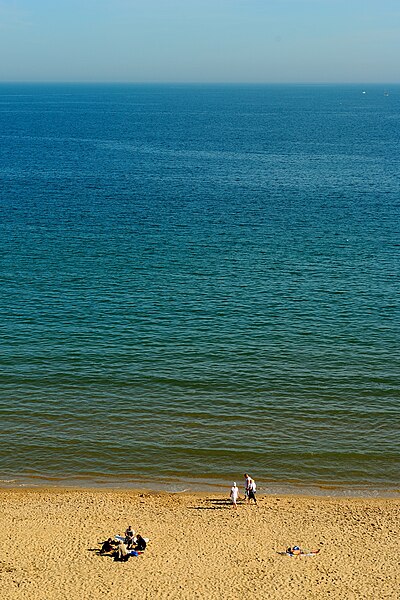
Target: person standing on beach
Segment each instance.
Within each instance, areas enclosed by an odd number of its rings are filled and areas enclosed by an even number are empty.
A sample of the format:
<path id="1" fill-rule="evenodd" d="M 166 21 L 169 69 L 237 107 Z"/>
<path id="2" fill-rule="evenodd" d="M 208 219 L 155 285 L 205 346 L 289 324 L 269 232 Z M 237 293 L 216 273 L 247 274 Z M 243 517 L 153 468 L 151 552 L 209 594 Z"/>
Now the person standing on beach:
<path id="1" fill-rule="evenodd" d="M 256 497 L 255 498 L 256 490 L 256 485 L 255 481 L 251 478 L 249 474 L 245 473 L 244 475 L 245 479 L 245 499 L 247 504 L 251 499 L 253 499 L 255 504 L 257 504 Z"/>
<path id="2" fill-rule="evenodd" d="M 245 482 L 244 493 L 244 497 L 246 504 L 248 500 L 248 493 L 249 481 L 251 480 L 250 476 L 246 473 L 244 473 Z"/>
<path id="3" fill-rule="evenodd" d="M 248 492 L 248 496 L 249 502 L 251 499 L 254 500 L 254 503 L 257 504 L 256 495 L 256 484 L 254 480 L 255 479 L 250 478 L 250 480 Z"/>
<path id="4" fill-rule="evenodd" d="M 237 502 L 239 493 L 239 489 L 236 484 L 236 482 L 234 482 L 230 492 L 230 498 L 232 503 L 232 507 L 233 509 L 237 509 Z"/>

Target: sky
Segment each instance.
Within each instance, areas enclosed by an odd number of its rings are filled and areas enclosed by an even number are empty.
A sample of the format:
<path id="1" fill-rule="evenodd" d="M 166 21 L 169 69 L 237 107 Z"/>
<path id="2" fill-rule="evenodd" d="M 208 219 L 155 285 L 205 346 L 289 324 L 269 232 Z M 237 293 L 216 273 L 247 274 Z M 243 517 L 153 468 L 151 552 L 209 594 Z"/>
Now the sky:
<path id="1" fill-rule="evenodd" d="M 0 0 L 0 81 L 61 82 L 107 82 L 334 83 L 400 83 L 400 0 Z"/>

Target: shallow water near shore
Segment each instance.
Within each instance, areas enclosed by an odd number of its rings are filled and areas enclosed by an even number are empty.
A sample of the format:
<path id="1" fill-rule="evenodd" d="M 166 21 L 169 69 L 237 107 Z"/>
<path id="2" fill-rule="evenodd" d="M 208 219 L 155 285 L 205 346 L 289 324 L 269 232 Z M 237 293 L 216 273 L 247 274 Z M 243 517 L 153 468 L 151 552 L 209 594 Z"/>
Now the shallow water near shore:
<path id="1" fill-rule="evenodd" d="M 205 479 L 181 478 L 174 481 L 170 479 L 160 480 L 145 480 L 103 479 L 85 479 L 59 478 L 49 479 L 32 477 L 25 479 L 20 477 L 17 479 L 0 481 L 0 489 L 6 490 L 35 491 L 54 491 L 54 493 L 72 491 L 114 493 L 137 492 L 154 494 L 181 495 L 193 494 L 210 495 L 218 494 L 228 498 L 232 482 L 224 478 L 211 483 Z M 356 485 L 352 482 L 347 485 L 341 485 L 335 482 L 331 485 L 323 484 L 319 485 L 315 483 L 310 485 L 299 484 L 295 485 L 285 482 L 276 482 L 270 483 L 262 481 L 257 484 L 257 499 L 272 497 L 308 497 L 313 498 L 322 497 L 344 499 L 349 498 L 372 499 L 395 499 L 400 497 L 400 490 L 398 486 L 393 487 L 364 485 Z M 239 479 L 238 484 L 242 500 L 244 497 L 244 486 Z"/>
<path id="2" fill-rule="evenodd" d="M 377 86 L 209 86 L 0 85 L 0 307 L 1 346 L 0 359 L 0 485 L 82 484 L 163 487 L 175 490 L 221 486 L 249 471 L 264 489 L 335 489 L 374 494 L 397 489 L 400 477 L 399 340 L 400 157 L 398 144 L 399 86 L 391 86 L 389 97 Z"/>

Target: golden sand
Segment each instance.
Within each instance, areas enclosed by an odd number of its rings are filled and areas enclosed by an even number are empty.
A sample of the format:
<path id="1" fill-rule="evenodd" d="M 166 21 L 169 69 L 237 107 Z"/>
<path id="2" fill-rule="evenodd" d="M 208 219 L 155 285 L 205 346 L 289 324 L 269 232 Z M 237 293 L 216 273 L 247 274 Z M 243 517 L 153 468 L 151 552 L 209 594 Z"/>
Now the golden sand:
<path id="1" fill-rule="evenodd" d="M 37 600 L 82 599 L 227 599 L 244 600 L 302 598 L 312 599 L 377 600 L 400 598 L 399 533 L 400 499 L 356 499 L 321 497 L 260 496 L 258 506 L 239 505 L 236 512 L 220 494 L 168 494 L 126 491 L 47 489 L 0 490 L 0 598 Z M 93 550 L 107 537 L 123 533 L 128 525 L 151 540 L 144 554 L 125 563 L 114 562 L 112 558 L 99 556 Z M 322 548 L 315 557 L 283 557 L 276 552 L 295 544 L 307 549 Z"/>

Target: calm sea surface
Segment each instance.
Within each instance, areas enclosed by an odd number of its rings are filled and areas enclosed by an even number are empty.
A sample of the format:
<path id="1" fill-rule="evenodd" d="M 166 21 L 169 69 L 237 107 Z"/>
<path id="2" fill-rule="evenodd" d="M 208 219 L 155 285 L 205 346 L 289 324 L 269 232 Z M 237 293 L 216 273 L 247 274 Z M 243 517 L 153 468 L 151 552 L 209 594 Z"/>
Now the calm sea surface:
<path id="1" fill-rule="evenodd" d="M 229 486 L 247 470 L 258 480 L 260 491 L 321 488 L 376 493 L 398 488 L 400 477 L 399 281 L 400 277 L 400 87 L 360 86 L 200 86 L 2 85 L 0 96 L 0 485 L 55 483 L 162 487 L 175 491 L 212 484 Z"/>

